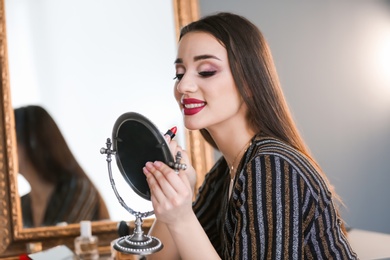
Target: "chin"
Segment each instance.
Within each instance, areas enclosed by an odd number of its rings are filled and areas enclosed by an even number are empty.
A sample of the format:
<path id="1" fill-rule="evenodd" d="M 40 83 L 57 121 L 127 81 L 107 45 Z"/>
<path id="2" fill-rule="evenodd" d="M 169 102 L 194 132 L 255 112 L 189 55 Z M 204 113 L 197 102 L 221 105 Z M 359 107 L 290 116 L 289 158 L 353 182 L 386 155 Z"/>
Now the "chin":
<path id="1" fill-rule="evenodd" d="M 186 124 L 184 124 L 186 128 L 187 129 L 192 131 L 193 130 L 200 130 L 201 128 Z"/>
<path id="2" fill-rule="evenodd" d="M 184 126 L 189 130 L 199 130 L 204 128 L 204 126 L 199 124 L 199 120 L 197 123 L 196 120 L 191 120 L 185 117 L 184 120 Z"/>

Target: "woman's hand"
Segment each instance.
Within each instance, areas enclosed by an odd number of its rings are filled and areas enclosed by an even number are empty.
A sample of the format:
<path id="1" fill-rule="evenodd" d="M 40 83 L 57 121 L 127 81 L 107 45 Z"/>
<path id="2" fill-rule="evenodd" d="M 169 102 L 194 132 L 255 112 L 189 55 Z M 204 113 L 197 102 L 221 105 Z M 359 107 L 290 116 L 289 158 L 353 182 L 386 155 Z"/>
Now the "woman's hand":
<path id="1" fill-rule="evenodd" d="M 169 144 L 170 150 L 174 156 L 180 151 L 182 156 L 180 163 L 185 163 L 187 166 L 186 170 L 181 170 L 177 173 L 165 163 L 159 161 L 155 162 L 147 162 L 143 170 L 147 180 L 151 193 L 151 198 L 156 218 L 155 223 L 151 229 L 151 234 L 161 238 L 166 247 L 155 255 L 156 259 L 192 259 L 196 256 L 197 259 L 220 259 L 218 255 L 192 209 L 193 192 L 196 181 L 196 174 L 194 169 L 190 163 L 187 153 L 178 145 L 176 141 L 171 141 L 169 137 L 166 137 Z"/>
<path id="2" fill-rule="evenodd" d="M 174 158 L 176 157 L 177 152 L 180 152 L 182 157 L 181 162 L 182 164 L 186 164 L 187 168 L 185 172 L 190 182 L 192 190 L 193 193 L 195 188 L 197 177 L 196 173 L 191 163 L 187 152 L 181 148 L 175 140 L 171 140 L 171 139 L 168 135 L 164 135 L 166 140 L 169 145 L 170 150 Z"/>
<path id="3" fill-rule="evenodd" d="M 194 169 L 190 163 L 187 153 L 178 145 L 176 141 L 170 141 L 169 144 L 170 150 L 174 156 L 179 150 L 182 156 L 181 163 L 185 163 L 187 166 L 187 170 L 180 170 L 178 173 L 164 163 L 159 161 L 153 162 L 148 162 L 143 169 L 144 174 L 146 175 L 148 184 L 151 192 L 151 199 L 155 214 L 158 220 L 167 224 L 168 226 L 173 225 L 179 221 L 184 221 L 193 215 L 192 206 L 193 192 L 196 181 L 196 174 Z M 171 139 L 168 136 L 167 139 Z"/>

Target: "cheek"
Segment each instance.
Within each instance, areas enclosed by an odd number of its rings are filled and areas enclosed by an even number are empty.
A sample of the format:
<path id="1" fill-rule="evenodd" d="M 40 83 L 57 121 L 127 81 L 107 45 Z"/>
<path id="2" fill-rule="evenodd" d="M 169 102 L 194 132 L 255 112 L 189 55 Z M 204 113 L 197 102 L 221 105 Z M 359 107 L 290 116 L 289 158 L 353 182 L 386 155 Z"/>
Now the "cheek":
<path id="1" fill-rule="evenodd" d="M 229 102 L 236 102 L 236 100 L 239 100 L 239 94 L 237 89 L 233 81 L 228 78 L 224 78 L 226 79 L 218 82 L 219 83 L 213 84 L 213 88 L 209 88 L 209 94 L 216 98 L 220 97 L 219 98 L 221 101 L 226 102 L 229 104 L 232 104 Z"/>

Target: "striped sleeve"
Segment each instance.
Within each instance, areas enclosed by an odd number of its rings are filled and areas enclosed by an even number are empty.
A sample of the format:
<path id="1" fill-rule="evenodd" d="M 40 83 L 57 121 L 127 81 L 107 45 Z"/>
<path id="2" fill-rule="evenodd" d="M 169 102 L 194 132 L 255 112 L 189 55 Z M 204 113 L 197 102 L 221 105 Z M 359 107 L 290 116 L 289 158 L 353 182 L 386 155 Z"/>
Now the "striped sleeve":
<path id="1" fill-rule="evenodd" d="M 196 199 L 193 204 L 193 209 L 199 221 L 218 254 L 221 255 L 222 246 L 221 233 L 222 226 L 226 205 L 227 187 L 228 183 L 227 181 L 229 177 L 227 173 L 227 166 L 226 161 L 220 158 L 215 165 L 205 177 L 205 180 L 199 190 Z"/>
<path id="2" fill-rule="evenodd" d="M 324 182 L 304 158 L 289 154 L 289 151 L 283 150 L 276 152 L 273 147 L 272 152 L 258 153 L 247 163 L 238 177 L 233 193 L 233 198 L 229 206 L 229 213 L 224 230 L 230 240 L 227 244 L 227 258 L 236 259 L 352 259 L 356 258 L 340 228 L 340 223 L 331 199 L 331 195 Z"/>

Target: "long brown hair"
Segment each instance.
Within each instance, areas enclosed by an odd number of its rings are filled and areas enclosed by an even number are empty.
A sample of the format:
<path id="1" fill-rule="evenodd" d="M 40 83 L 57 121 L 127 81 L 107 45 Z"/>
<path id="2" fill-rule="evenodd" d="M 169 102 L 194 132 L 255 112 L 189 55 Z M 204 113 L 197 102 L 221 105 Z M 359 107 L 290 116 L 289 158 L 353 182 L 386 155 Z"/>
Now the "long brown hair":
<path id="1" fill-rule="evenodd" d="M 92 211 L 88 210 L 83 210 L 81 215 L 73 216 L 59 215 L 60 219 L 52 219 L 48 221 L 70 221 L 72 222 L 81 220 L 77 218 L 97 220 L 110 218 L 105 202 L 96 188 L 90 179 L 84 171 L 74 156 L 54 119 L 43 107 L 35 105 L 30 105 L 14 109 L 15 120 L 18 148 L 24 149 L 27 158 L 39 174 L 42 179 L 57 186 L 62 184 L 68 182 L 75 177 L 79 180 L 89 181 L 90 185 L 90 189 L 96 192 L 96 198 L 85 200 L 90 204 L 82 206 L 88 208 L 93 207 Z M 75 192 L 75 196 L 72 195 L 72 201 L 80 199 Z M 73 190 L 78 187 L 72 186 Z"/>
<path id="2" fill-rule="evenodd" d="M 75 158 L 55 121 L 47 111 L 42 106 L 31 105 L 14 109 L 16 129 L 17 139 L 18 144 L 24 148 L 31 162 L 43 179 L 51 183 L 56 184 L 61 181 L 75 175 L 87 177 L 85 173 Z"/>
<path id="3" fill-rule="evenodd" d="M 257 26 L 244 17 L 230 13 L 222 12 L 216 14 L 210 15 L 189 24 L 181 29 L 180 39 L 186 34 L 190 32 L 199 31 L 208 33 L 212 35 L 226 48 L 230 67 L 234 80 L 239 92 L 248 108 L 247 118 L 251 126 L 257 132 L 261 132 L 267 136 L 274 137 L 287 143 L 307 156 L 313 163 L 328 184 L 333 194 L 341 204 L 341 201 L 335 192 L 333 188 L 306 146 L 293 120 L 282 90 L 280 84 L 270 49 L 263 35 Z M 206 129 L 201 129 L 200 131 L 207 142 L 217 149 L 216 144 Z"/>

